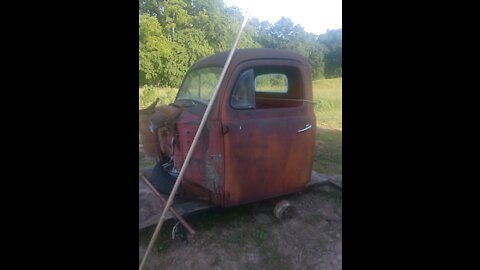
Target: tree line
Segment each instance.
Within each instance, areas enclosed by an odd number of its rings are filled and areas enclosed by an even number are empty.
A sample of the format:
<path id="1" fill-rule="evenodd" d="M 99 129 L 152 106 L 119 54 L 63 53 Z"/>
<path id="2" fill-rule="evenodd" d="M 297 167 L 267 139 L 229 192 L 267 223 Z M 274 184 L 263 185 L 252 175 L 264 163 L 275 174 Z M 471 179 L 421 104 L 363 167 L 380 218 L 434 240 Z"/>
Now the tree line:
<path id="1" fill-rule="evenodd" d="M 139 0 L 139 86 L 152 85 L 164 87 L 178 87 L 189 67 L 200 58 L 218 52 L 230 50 L 244 15 L 238 7 L 226 7 L 222 0 Z M 312 74 L 312 79 L 342 77 L 342 29 L 330 30 L 320 36 L 305 31 L 302 26 L 293 23 L 290 19 L 284 17 L 273 24 L 267 21 L 260 21 L 256 18 L 251 18 L 245 28 L 238 48 L 277 48 L 286 49 L 299 53 L 308 59 Z"/>

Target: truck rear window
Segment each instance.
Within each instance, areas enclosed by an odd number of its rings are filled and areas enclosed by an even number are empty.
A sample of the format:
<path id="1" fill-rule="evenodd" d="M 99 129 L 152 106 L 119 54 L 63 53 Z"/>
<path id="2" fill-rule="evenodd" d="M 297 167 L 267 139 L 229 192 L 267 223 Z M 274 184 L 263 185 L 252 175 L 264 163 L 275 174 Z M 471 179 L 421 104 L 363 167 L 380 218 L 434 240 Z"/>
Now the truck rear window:
<path id="1" fill-rule="evenodd" d="M 231 96 L 230 103 L 233 108 L 238 109 L 257 109 L 294 107 L 302 104 L 301 100 L 303 97 L 300 72 L 295 68 L 290 66 L 261 66 L 257 67 L 251 68 L 242 71 L 236 81 Z"/>

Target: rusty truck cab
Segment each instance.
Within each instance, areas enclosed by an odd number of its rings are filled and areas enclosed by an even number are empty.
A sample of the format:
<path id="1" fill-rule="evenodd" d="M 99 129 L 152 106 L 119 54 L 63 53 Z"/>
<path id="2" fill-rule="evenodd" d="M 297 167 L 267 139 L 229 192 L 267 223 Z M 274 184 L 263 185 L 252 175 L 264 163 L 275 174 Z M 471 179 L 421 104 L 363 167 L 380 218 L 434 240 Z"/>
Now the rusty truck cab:
<path id="1" fill-rule="evenodd" d="M 312 87 L 308 61 L 298 54 L 283 50 L 271 49 L 238 49 L 234 54 L 221 86 L 220 90 L 182 182 L 182 196 L 186 198 L 203 199 L 221 206 L 232 206 L 266 199 L 301 191 L 309 180 L 313 162 L 316 124 L 312 102 Z M 183 110 L 174 125 L 175 135 L 169 137 L 168 132 L 162 131 L 157 132 L 160 145 L 172 145 L 171 149 L 162 151 L 163 156 L 171 155 L 175 163 L 174 170 L 180 170 L 227 58 L 228 54 L 224 52 L 201 59 L 190 68 L 185 77 L 173 105 Z"/>

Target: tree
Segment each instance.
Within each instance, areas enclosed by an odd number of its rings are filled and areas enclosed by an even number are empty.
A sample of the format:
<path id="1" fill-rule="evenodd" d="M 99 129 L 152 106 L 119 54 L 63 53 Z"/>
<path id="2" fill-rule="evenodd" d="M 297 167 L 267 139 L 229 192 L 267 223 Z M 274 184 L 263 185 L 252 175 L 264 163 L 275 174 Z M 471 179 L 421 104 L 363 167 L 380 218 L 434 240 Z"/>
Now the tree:
<path id="1" fill-rule="evenodd" d="M 160 14 L 160 4 L 161 0 L 139 0 L 139 14 L 141 15 L 145 14 L 156 17 L 157 17 L 157 19 Z"/>
<path id="2" fill-rule="evenodd" d="M 227 9 L 222 0 L 195 0 L 191 7 L 191 13 L 193 17 L 193 27 L 197 28 L 203 32 L 208 42 L 215 52 L 226 51 L 231 44 L 229 41 L 231 34 L 230 29 L 232 20 L 226 13 Z"/>
<path id="3" fill-rule="evenodd" d="M 159 19 L 160 22 L 165 25 L 165 27 L 168 31 L 167 35 L 170 40 L 174 40 L 175 35 L 175 31 L 176 27 L 181 28 L 187 27 L 190 23 L 192 19 L 188 13 L 186 9 L 187 5 L 185 1 L 181 0 L 163 0 L 160 6 L 161 12 Z"/>
<path id="4" fill-rule="evenodd" d="M 229 26 L 228 31 L 226 38 L 227 44 L 226 50 L 230 50 L 233 44 L 239 29 L 240 28 L 245 16 L 241 11 L 241 10 L 235 7 L 231 7 L 226 10 L 227 17 Z M 237 47 L 240 48 L 259 48 L 262 46 L 256 42 L 254 38 L 255 34 L 255 30 L 254 23 L 258 23 L 258 19 L 252 18 L 246 25 L 242 33 L 242 36 Z"/>
<path id="5" fill-rule="evenodd" d="M 207 42 L 204 33 L 198 29 L 192 28 L 180 30 L 176 33 L 175 41 L 172 43 L 173 47 L 173 52 L 168 60 L 168 65 L 164 67 L 163 74 L 164 80 L 164 84 L 173 87 L 179 87 L 181 82 L 189 67 L 200 58 L 208 55 L 213 54 L 213 50 Z"/>
<path id="6" fill-rule="evenodd" d="M 327 33 L 319 36 L 318 42 L 324 45 L 326 49 L 325 64 L 325 73 L 326 77 L 330 78 L 335 77 L 342 77 L 342 29 L 337 30 L 327 30 Z"/>
<path id="7" fill-rule="evenodd" d="M 223 0 L 139 0 L 139 73 L 140 85 L 148 85 L 178 87 L 189 67 L 200 58 L 217 52 L 230 50 L 240 26 L 244 18 L 243 12 L 237 7 L 226 7 Z M 313 79 L 342 76 L 342 41 L 341 30 L 333 30 L 319 36 L 306 32 L 302 26 L 294 23 L 289 19 L 284 17 L 275 23 L 251 18 L 245 28 L 237 48 L 253 48 L 258 47 L 286 49 L 303 55 L 309 62 Z"/>
<path id="8" fill-rule="evenodd" d="M 161 84 L 161 73 L 162 67 L 166 65 L 167 61 L 171 54 L 172 49 L 168 41 L 163 34 L 162 28 L 158 21 L 155 17 L 148 15 L 140 15 L 139 30 L 139 79 L 140 85 L 149 84 Z"/>
<path id="9" fill-rule="evenodd" d="M 296 52 L 304 56 L 308 60 L 312 74 L 311 73 L 313 80 L 317 79 L 324 78 L 325 58 L 325 46 L 317 41 L 317 36 L 306 32 L 301 25 L 296 25 L 288 18 L 283 17 L 274 24 L 264 21 L 257 24 L 257 32 L 255 36 L 255 40 L 264 47 L 269 48 L 276 48 L 285 49 Z"/>

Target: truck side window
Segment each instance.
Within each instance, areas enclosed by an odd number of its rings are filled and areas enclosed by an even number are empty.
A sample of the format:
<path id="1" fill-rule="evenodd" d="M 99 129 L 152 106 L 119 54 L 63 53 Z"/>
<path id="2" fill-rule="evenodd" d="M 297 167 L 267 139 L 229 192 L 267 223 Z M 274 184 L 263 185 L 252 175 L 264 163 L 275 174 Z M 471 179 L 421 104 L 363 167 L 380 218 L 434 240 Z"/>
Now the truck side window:
<path id="1" fill-rule="evenodd" d="M 243 72 L 242 72 L 234 87 L 232 94 L 231 101 L 231 107 L 238 109 L 250 109 L 255 108 L 255 92 L 254 77 L 254 73 L 253 69 L 249 69 Z"/>
<path id="2" fill-rule="evenodd" d="M 255 103 L 256 109 L 275 109 L 288 108 L 300 106 L 303 104 L 302 100 L 304 97 L 304 87 L 302 83 L 302 75 L 299 69 L 293 66 L 286 65 L 258 66 L 254 68 Z"/>

